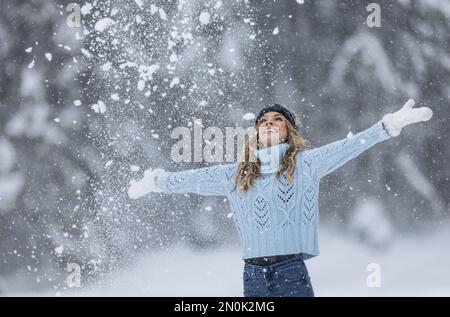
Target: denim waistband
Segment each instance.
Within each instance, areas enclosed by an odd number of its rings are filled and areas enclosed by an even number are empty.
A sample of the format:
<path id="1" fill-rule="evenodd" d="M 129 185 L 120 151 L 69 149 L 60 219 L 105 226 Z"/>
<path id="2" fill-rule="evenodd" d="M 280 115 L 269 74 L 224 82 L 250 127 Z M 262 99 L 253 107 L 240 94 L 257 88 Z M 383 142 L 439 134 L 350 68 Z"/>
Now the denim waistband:
<path id="1" fill-rule="evenodd" d="M 262 271 L 273 270 L 291 263 L 292 262 L 299 261 L 303 263 L 303 254 L 299 253 L 301 254 L 296 254 L 289 258 L 290 259 L 280 261 L 272 264 L 264 265 L 256 265 L 248 263 L 245 263 L 245 268 L 250 271 Z"/>

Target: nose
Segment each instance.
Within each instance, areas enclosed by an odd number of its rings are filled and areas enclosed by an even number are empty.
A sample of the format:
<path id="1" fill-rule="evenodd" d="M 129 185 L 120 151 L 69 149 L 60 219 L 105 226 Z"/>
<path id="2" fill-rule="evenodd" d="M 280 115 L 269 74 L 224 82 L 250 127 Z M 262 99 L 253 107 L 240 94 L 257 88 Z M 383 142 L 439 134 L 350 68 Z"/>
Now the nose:
<path id="1" fill-rule="evenodd" d="M 274 123 L 272 119 L 268 119 L 266 122 L 266 126 L 273 125 L 273 123 Z"/>

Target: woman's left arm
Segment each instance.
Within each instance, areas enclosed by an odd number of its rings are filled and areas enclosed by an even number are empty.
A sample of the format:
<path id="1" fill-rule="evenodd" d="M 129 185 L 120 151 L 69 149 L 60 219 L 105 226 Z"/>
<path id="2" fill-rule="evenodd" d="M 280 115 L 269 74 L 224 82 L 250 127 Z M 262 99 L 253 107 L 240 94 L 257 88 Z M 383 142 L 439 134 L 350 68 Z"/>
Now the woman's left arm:
<path id="1" fill-rule="evenodd" d="M 413 108 L 415 102 L 410 98 L 398 112 L 387 114 L 380 120 L 369 128 L 354 135 L 317 148 L 305 151 L 304 153 L 310 156 L 315 161 L 318 171 L 319 178 L 324 177 L 374 145 L 382 141 L 399 135 L 402 128 L 407 125 L 417 122 L 430 120 L 432 113 L 429 107 Z"/>

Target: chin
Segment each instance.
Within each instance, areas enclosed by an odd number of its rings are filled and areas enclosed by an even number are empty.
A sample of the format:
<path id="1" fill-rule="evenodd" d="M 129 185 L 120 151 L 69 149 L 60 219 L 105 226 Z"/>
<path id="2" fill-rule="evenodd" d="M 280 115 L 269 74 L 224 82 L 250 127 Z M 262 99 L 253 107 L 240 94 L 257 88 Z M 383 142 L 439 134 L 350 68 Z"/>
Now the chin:
<path id="1" fill-rule="evenodd" d="M 263 142 L 263 143 L 265 147 L 269 147 L 271 146 L 280 144 L 280 141 L 275 141 L 273 142 L 269 141 L 267 142 Z"/>

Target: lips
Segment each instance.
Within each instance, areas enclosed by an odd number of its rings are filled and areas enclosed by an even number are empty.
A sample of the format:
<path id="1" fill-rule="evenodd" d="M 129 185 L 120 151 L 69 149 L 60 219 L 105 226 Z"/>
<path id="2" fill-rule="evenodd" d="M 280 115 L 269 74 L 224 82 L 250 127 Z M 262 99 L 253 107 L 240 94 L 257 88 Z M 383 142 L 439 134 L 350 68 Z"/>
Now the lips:
<path id="1" fill-rule="evenodd" d="M 268 129 L 267 129 L 263 132 L 267 133 L 269 132 L 273 133 L 277 133 L 278 131 L 278 129 L 270 128 Z"/>

